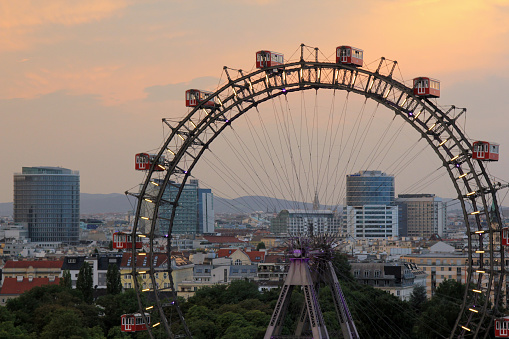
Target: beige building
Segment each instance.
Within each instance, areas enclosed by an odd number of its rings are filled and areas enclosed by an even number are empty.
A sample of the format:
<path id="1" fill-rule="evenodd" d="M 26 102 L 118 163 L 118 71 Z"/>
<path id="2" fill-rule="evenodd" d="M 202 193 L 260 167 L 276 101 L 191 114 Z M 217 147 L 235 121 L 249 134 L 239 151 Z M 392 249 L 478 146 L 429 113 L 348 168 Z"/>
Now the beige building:
<path id="1" fill-rule="evenodd" d="M 166 253 L 161 253 L 143 254 L 139 253 L 133 262 L 131 253 L 124 253 L 121 264 L 120 271 L 123 289 L 134 288 L 134 283 L 132 275 L 132 268 L 134 264 L 138 273 L 138 282 L 142 289 L 150 289 L 154 288 L 149 272 L 150 266 L 150 260 L 153 260 L 154 274 L 158 289 L 170 289 L 170 278 L 167 271 L 169 262 Z M 186 259 L 180 256 L 172 256 L 171 259 L 173 281 L 176 289 L 181 282 L 191 280 L 193 275 L 193 264 Z"/>
<path id="2" fill-rule="evenodd" d="M 453 247 L 439 241 L 438 243 L 430 247 L 430 252 L 423 254 L 410 254 L 401 256 L 401 261 L 415 264 L 420 268 L 427 273 L 426 284 L 426 289 L 428 298 L 432 297 L 438 285 L 445 280 L 449 279 L 453 279 L 459 282 L 466 283 L 468 264 L 468 258 L 467 254 L 460 253 L 456 253 Z"/>
<path id="3" fill-rule="evenodd" d="M 445 228 L 447 218 L 445 204 L 442 199 L 437 197 L 433 194 L 399 194 L 396 203 L 399 207 L 399 236 L 416 236 L 428 239 L 433 235 L 437 234 L 442 236 Z"/>
<path id="4" fill-rule="evenodd" d="M 61 275 L 61 268 L 64 262 L 60 260 L 40 260 L 18 261 L 8 260 L 6 263 L 2 271 L 2 285 L 5 278 L 17 278 L 21 277 L 29 279 L 38 278 L 48 278 L 53 281 Z"/>

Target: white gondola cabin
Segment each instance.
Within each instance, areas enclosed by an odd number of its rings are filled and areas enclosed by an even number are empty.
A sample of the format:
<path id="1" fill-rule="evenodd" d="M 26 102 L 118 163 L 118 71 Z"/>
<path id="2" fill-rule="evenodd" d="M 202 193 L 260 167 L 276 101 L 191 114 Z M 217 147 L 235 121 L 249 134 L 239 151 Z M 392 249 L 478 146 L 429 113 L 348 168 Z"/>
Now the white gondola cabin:
<path id="1" fill-rule="evenodd" d="M 213 93 L 211 92 L 195 89 L 190 89 L 186 91 L 185 95 L 186 99 L 185 104 L 186 102 L 186 107 L 195 107 L 200 105 L 203 107 L 213 108 L 218 106 L 215 102 L 214 100 L 207 100 L 205 99 Z"/>
<path id="2" fill-rule="evenodd" d="M 154 154 L 143 153 L 139 153 L 135 155 L 135 170 L 145 171 L 150 169 L 151 165 L 155 161 L 156 155 Z M 159 158 L 158 164 L 159 165 L 155 166 L 154 171 L 161 171 L 165 170 L 164 163 L 165 159 L 164 155 Z"/>
<path id="3" fill-rule="evenodd" d="M 336 63 L 348 65 L 357 67 L 363 67 L 363 50 L 354 47 L 348 46 L 340 46 L 336 48 Z"/>
<path id="4" fill-rule="evenodd" d="M 495 319 L 495 337 L 498 338 L 509 338 L 509 316 L 506 316 L 506 317 Z"/>
<path id="5" fill-rule="evenodd" d="M 491 142 L 483 141 L 474 141 L 472 148 L 472 158 L 476 160 L 493 161 L 499 161 L 499 144 Z"/>
<path id="6" fill-rule="evenodd" d="M 145 317 L 147 320 L 148 324 L 145 323 L 141 313 L 137 313 L 133 314 L 125 314 L 121 316 L 121 332 L 134 332 L 147 330 L 147 328 L 150 324 L 150 315 L 147 313 L 145 313 Z"/>
<path id="7" fill-rule="evenodd" d="M 438 80 L 427 77 L 419 77 L 413 79 L 413 93 L 418 96 L 436 98 L 440 97 L 440 83 Z"/>
<path id="8" fill-rule="evenodd" d="M 256 52 L 256 68 L 261 69 L 269 67 L 276 66 L 284 64 L 284 55 L 280 53 L 269 51 L 264 50 Z M 277 69 L 274 70 L 277 71 Z"/>
<path id="9" fill-rule="evenodd" d="M 114 250 L 115 249 L 132 249 L 132 235 L 131 233 L 119 232 L 115 232 L 114 234 L 113 232 L 113 237 L 112 241 Z M 142 238 L 138 235 L 136 235 L 135 244 L 135 248 L 137 249 L 141 249 L 142 247 Z"/>

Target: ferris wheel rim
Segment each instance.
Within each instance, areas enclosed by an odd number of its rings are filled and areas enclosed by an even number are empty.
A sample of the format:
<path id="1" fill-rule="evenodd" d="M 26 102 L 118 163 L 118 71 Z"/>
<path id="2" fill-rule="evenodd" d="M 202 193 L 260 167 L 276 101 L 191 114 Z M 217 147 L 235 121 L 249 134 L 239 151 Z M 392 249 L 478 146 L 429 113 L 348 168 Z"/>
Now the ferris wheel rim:
<path id="1" fill-rule="evenodd" d="M 487 195 L 491 194 L 492 200 L 496 202 L 495 189 L 481 161 L 471 159 L 469 155 L 471 145 L 463 132 L 448 115 L 427 98 L 419 97 L 413 93 L 411 88 L 388 76 L 360 68 L 328 62 L 308 61 L 300 61 L 256 70 L 244 75 L 241 71 L 239 78 L 229 79 L 228 83 L 209 95 L 204 102 L 211 101 L 220 103 L 217 108 L 199 105 L 193 109 L 175 126 L 171 126 L 172 130 L 157 155 L 158 160 L 168 149 L 170 142 L 176 138 L 181 138 L 183 142 L 179 149 L 170 150 L 174 155 L 174 159 L 169 165 L 155 201 L 149 235 L 150 243 L 149 254 L 154 252 L 155 227 L 158 216 L 158 210 L 162 202 L 162 195 L 173 175 L 177 174 L 182 177 L 181 186 L 173 204 L 177 204 L 184 185 L 201 156 L 226 127 L 261 103 L 282 95 L 314 89 L 329 89 L 353 92 L 381 104 L 401 117 L 423 136 L 438 156 L 447 170 L 455 188 L 462 207 L 468 238 L 468 284 L 473 280 L 473 234 L 482 228 L 479 215 L 475 215 L 477 230 L 472 231 L 468 219 L 470 215 L 467 211 L 466 202 L 472 205 L 475 211 L 484 211 L 485 216 L 492 215 L 488 211 Z M 467 323 L 460 323 L 467 309 L 468 287 L 451 337 L 459 331 L 463 336 L 469 328 L 471 317 L 467 316 Z M 152 166 L 139 193 L 133 233 L 137 231 L 141 210 L 141 205 L 155 170 Z M 470 195 L 460 188 L 455 171 L 466 163 L 469 180 L 464 186 L 478 188 L 475 194 Z M 489 242 L 490 261 L 489 280 L 487 289 L 490 294 L 495 271 L 493 262 L 495 252 L 494 235 L 495 231 L 489 226 Z M 200 151 L 194 153 L 194 160 L 188 168 L 179 168 L 179 160 L 193 147 L 201 147 Z M 168 235 L 167 257 L 171 262 L 171 229 L 176 209 L 173 207 Z M 204 142 L 201 137 L 212 125 L 220 127 Z M 498 300 L 504 269 L 501 264 L 500 280 L 494 297 Z M 437 142 L 437 136 L 435 131 L 440 129 L 439 138 L 445 131 L 450 138 Z M 138 301 L 141 309 L 141 290 L 135 280 L 134 284 L 138 297 Z M 321 74 L 328 73 L 331 78 L 329 82 L 322 81 Z M 501 226 L 497 203 L 493 213 Z M 193 120 L 201 110 L 206 112 L 203 118 Z M 416 118 L 423 113 L 428 114 L 426 122 Z M 363 86 L 357 88 L 355 82 L 364 77 Z M 152 261 L 150 271 L 152 282 L 155 286 Z M 164 314 L 161 303 L 157 300 L 160 315 Z M 486 304 L 482 313 L 480 324 L 486 315 Z M 171 293 L 175 296 L 174 284 L 171 280 Z M 476 326 L 475 335 L 479 334 L 481 326 Z M 343 74 L 343 81 L 339 82 L 339 73 Z M 190 129 L 189 125 L 190 121 L 196 128 Z M 132 256 L 137 254 L 133 245 Z M 133 278 L 137 267 L 133 265 Z M 394 100 L 387 100 L 392 93 Z M 503 260 L 503 251 L 499 249 L 500 255 Z M 480 270 L 485 268 L 481 260 Z M 169 325 L 165 321 L 165 326 L 169 332 Z M 446 142 L 451 143 L 451 138 L 453 142 L 448 148 Z M 445 148 L 446 152 L 440 152 L 440 148 Z M 169 266 L 170 279 L 172 280 L 171 270 Z M 295 81 L 288 81 L 293 76 Z M 417 115 L 416 108 L 421 109 Z M 394 93 L 400 94 L 397 99 Z M 482 199 L 477 203 L 476 198 Z"/>

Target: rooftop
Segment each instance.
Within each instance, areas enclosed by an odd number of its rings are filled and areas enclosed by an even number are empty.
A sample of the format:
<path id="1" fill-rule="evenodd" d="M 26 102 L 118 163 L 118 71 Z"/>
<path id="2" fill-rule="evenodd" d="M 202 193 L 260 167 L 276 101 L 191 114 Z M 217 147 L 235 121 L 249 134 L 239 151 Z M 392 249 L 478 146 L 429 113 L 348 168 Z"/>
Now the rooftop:
<path id="1" fill-rule="evenodd" d="M 55 285 L 59 284 L 60 278 L 54 278 L 53 281 L 50 281 L 50 278 L 24 278 L 20 281 L 16 278 L 12 278 L 6 277 L 0 292 L 0 294 L 5 295 L 9 294 L 10 295 L 19 295 L 25 292 L 30 290 L 35 287 L 47 285 Z"/>

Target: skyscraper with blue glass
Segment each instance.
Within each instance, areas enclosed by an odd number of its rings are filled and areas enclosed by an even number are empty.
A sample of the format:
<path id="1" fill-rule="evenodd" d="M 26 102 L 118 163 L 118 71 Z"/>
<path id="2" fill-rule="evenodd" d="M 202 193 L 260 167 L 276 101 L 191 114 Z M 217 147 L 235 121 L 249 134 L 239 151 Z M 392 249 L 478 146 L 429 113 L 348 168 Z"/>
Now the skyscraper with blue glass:
<path id="1" fill-rule="evenodd" d="M 59 167 L 23 167 L 21 173 L 14 174 L 14 221 L 28 224 L 29 236 L 33 242 L 59 242 L 71 244 L 79 243 L 80 184 L 79 172 Z"/>
<path id="2" fill-rule="evenodd" d="M 344 215 L 345 219 L 346 229 L 349 235 L 355 238 L 384 238 L 394 236 L 398 236 L 398 208 L 395 204 L 395 198 L 394 177 L 386 174 L 380 171 L 361 171 L 357 173 L 346 176 L 346 206 Z"/>
<path id="3" fill-rule="evenodd" d="M 214 233 L 214 219 L 213 196 L 211 189 L 203 189 L 199 188 L 199 181 L 196 179 L 192 179 L 183 186 L 175 212 L 175 216 L 173 220 L 172 234 L 193 234 Z M 174 207 L 170 203 L 162 206 L 159 210 L 159 232 L 162 234 L 168 234 L 169 221 Z M 166 201 L 174 201 L 182 184 L 171 181 L 166 187 L 163 197 Z"/>

